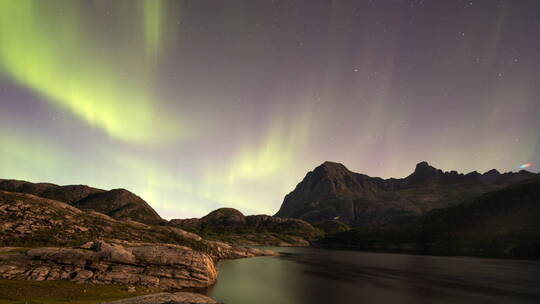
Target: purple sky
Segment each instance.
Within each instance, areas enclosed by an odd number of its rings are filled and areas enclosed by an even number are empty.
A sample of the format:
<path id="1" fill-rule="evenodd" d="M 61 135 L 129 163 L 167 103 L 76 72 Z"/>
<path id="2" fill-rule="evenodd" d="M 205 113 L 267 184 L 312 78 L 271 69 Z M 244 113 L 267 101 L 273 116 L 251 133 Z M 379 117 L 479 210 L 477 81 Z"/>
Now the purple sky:
<path id="1" fill-rule="evenodd" d="M 406 177 L 422 159 L 438 168 L 463 172 L 490 170 L 515 171 L 523 163 L 532 162 L 531 172 L 540 169 L 540 0 L 406 1 L 390 0 L 354 1 L 57 1 L 5 0 L 0 5 L 0 168 L 0 177 L 69 184 L 86 184 L 103 188 L 126 188 L 145 198 L 165 218 L 199 217 L 221 206 L 235 207 L 248 214 L 277 212 L 284 196 L 314 167 L 327 160 L 341 162 L 354 171 L 381 177 Z"/>

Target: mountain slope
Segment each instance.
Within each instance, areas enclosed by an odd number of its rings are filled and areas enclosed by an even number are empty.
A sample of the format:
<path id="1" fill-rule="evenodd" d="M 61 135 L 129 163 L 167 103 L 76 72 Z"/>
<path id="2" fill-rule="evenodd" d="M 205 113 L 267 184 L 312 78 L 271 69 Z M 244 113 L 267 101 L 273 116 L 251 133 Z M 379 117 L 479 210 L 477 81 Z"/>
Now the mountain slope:
<path id="1" fill-rule="evenodd" d="M 419 244 L 424 252 L 434 254 L 496 255 L 536 258 L 540 257 L 540 179 L 534 179 L 512 185 L 503 189 L 487 193 L 468 202 L 447 208 L 431 211 L 424 219 L 420 228 Z"/>
<path id="2" fill-rule="evenodd" d="M 401 179 L 384 179 L 351 172 L 342 164 L 331 162 L 326 162 L 307 174 L 291 193 L 286 196 L 282 205 L 276 216 L 298 218 L 314 223 L 326 220 L 338 219 L 351 226 L 359 226 L 371 229 L 380 229 L 387 226 L 399 227 L 408 223 L 434 209 L 451 206 L 487 192 L 502 188 L 508 184 L 532 178 L 538 175 L 525 171 L 501 174 L 494 169 L 483 174 L 474 171 L 468 174 L 460 174 L 455 171 L 444 172 L 431 166 L 426 162 L 418 163 L 413 174 Z"/>
<path id="3" fill-rule="evenodd" d="M 197 238 L 186 235 L 182 231 L 160 226 L 151 227 L 140 223 L 120 221 L 94 211 L 86 212 L 62 202 L 51 200 L 28 194 L 0 191 L 0 246 L 68 246 L 79 245 L 85 242 L 97 239 L 112 240 L 110 239 L 143 242 L 157 242 L 179 244 L 197 248 L 190 240 Z"/>
<path id="4" fill-rule="evenodd" d="M 144 200 L 125 189 L 116 189 L 108 191 L 91 187 L 84 185 L 69 185 L 61 186 L 49 183 L 33 183 L 25 181 L 15 180 L 0 180 L 0 190 L 12 192 L 24 193 L 58 201 L 64 202 L 82 209 L 95 211 L 103 213 L 117 219 L 129 219 L 141 222 L 147 224 L 157 224 L 164 221 L 151 206 L 148 205 Z"/>
<path id="5" fill-rule="evenodd" d="M 101 192 L 90 195 L 74 203 L 73 205 L 78 208 L 84 210 L 92 210 L 103 213 L 117 219 L 129 219 L 148 224 L 158 224 L 164 221 L 157 213 L 154 209 L 149 206 L 143 199 L 127 190 L 123 189 L 114 189 L 109 191 Z"/>
<path id="6" fill-rule="evenodd" d="M 540 179 L 533 179 L 514 184 L 504 188 L 486 193 L 480 196 L 450 207 L 433 210 L 422 217 L 418 218 L 403 229 L 370 230 L 359 227 L 346 231 L 332 234 L 316 243 L 321 246 L 326 247 L 353 248 L 364 250 L 387 251 L 403 251 L 427 254 L 458 255 L 492 257 L 540 259 Z"/>

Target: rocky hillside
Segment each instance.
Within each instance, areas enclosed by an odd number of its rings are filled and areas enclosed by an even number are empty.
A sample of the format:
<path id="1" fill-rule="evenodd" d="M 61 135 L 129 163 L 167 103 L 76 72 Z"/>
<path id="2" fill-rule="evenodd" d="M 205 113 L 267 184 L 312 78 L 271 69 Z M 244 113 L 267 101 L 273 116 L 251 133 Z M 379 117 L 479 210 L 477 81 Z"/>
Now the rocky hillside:
<path id="1" fill-rule="evenodd" d="M 215 258 L 236 258 L 270 254 L 271 253 L 255 249 L 233 246 L 219 242 L 205 240 L 198 235 L 175 227 L 148 225 L 133 221 L 117 220 L 101 213 L 93 211 L 84 211 L 64 203 L 27 194 L 0 191 L 0 246 L 21 247 L 36 247 L 40 246 L 65 247 L 77 246 L 90 241 L 101 240 L 112 242 L 120 241 L 150 243 L 164 243 L 185 246 L 201 252 L 207 253 Z"/>
<path id="2" fill-rule="evenodd" d="M 154 209 L 138 196 L 124 189 L 113 189 L 113 190 L 101 192 L 89 195 L 84 198 L 73 203 L 73 206 L 83 210 L 91 210 L 103 213 L 117 219 L 129 220 L 128 219 L 148 224 L 157 224 L 165 222 L 157 213 Z"/>
<path id="3" fill-rule="evenodd" d="M 86 212 L 65 203 L 28 194 L 0 191 L 0 245 L 5 246 L 70 246 L 79 245 L 83 242 L 95 239 L 115 239 L 135 241 L 149 241 L 178 243 L 175 236 L 176 232 L 165 227 L 151 226 L 136 222 L 119 221 L 108 216 L 94 211 Z M 183 238 L 181 231 L 177 238 Z"/>
<path id="4" fill-rule="evenodd" d="M 321 230 L 326 234 L 324 235 L 330 235 L 342 232 L 349 231 L 351 228 L 347 225 L 338 220 L 326 220 L 321 222 L 320 222 L 313 225 L 315 227 Z"/>
<path id="5" fill-rule="evenodd" d="M 209 239 L 222 240 L 236 244 L 251 245 L 270 245 L 293 246 L 307 246 L 311 240 L 315 239 L 322 236 L 322 232 L 303 220 L 286 218 L 280 218 L 264 215 L 257 215 L 245 216 L 238 210 L 231 208 L 220 208 L 199 219 L 174 219 L 167 223 L 167 225 L 184 229 L 188 231 L 195 232 Z"/>
<path id="6" fill-rule="evenodd" d="M 215 283 L 217 276 L 215 262 L 220 259 L 240 258 L 276 254 L 272 251 L 244 247 L 213 240 L 206 240 L 199 236 L 176 227 L 161 225 L 164 221 L 141 199 L 128 191 L 120 189 L 105 191 L 84 186 L 61 186 L 2 180 L 0 184 L 2 188 L 17 192 L 0 191 L 0 280 L 65 281 L 86 284 L 110 284 L 170 291 L 188 288 L 203 288 Z M 204 300 L 204 303 L 215 303 L 211 299 L 194 295 L 174 293 L 149 296 L 150 301 L 157 299 L 169 299 Z M 41 196 L 60 197 L 71 204 L 47 198 Z M 229 222 L 225 221 L 220 224 L 227 226 Z"/>
<path id="7" fill-rule="evenodd" d="M 415 220 L 435 209 L 448 207 L 465 201 L 482 194 L 502 188 L 510 184 L 539 176 L 526 171 L 502 174 L 495 170 L 491 170 L 483 174 L 476 172 L 461 174 L 455 171 L 444 172 L 431 166 L 426 162 L 419 163 L 412 174 L 402 179 L 384 179 L 351 172 L 342 164 L 330 162 L 325 162 L 307 175 L 285 199 L 276 216 L 281 217 L 289 217 L 303 219 L 311 223 L 316 223 L 326 220 L 339 220 L 348 225 L 378 230 L 387 226 L 391 226 L 397 229 L 408 225 Z"/>
<path id="8" fill-rule="evenodd" d="M 30 194 L 41 197 L 63 202 L 77 207 L 81 209 L 97 211 L 105 214 L 117 219 L 129 219 L 143 223 L 150 224 L 158 224 L 165 221 L 156 213 L 156 211 L 141 198 L 125 189 L 115 189 L 108 191 L 91 187 L 84 185 L 72 185 L 60 186 L 48 183 L 32 183 L 24 181 L 14 180 L 0 180 L 0 190 Z"/>
<path id="9" fill-rule="evenodd" d="M 206 240 L 197 235 L 175 227 L 149 225 L 130 220 L 118 220 L 96 211 L 84 211 L 65 203 L 29 194 L 13 192 L 0 191 L 0 279 L 45 281 L 66 280 L 78 283 L 134 285 L 151 287 L 163 290 L 173 290 L 185 288 L 205 287 L 214 283 L 217 277 L 215 262 L 219 259 L 240 258 L 276 254 L 266 250 L 242 247 L 216 241 Z"/>

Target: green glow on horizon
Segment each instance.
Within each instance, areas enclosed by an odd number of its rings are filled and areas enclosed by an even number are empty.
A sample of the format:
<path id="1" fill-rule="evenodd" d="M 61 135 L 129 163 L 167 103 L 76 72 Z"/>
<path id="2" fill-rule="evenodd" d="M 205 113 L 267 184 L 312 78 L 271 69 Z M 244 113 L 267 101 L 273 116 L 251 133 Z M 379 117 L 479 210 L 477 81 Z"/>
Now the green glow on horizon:
<path id="1" fill-rule="evenodd" d="M 43 2 L 28 0 L 1 0 L 0 5 L 0 72 L 4 73 L 20 84 L 43 96 L 44 100 L 66 109 L 92 126 L 101 128 L 110 136 L 124 141 L 140 143 L 159 141 L 176 136 L 179 128 L 173 123 L 160 116 L 153 102 L 156 98 L 148 85 L 148 76 L 144 69 L 131 71 L 129 66 L 118 61 L 113 55 L 113 50 L 94 50 L 93 46 L 105 44 L 92 42 L 91 35 L 86 34 L 79 18 L 80 9 L 75 2 L 68 2 L 64 7 L 64 12 L 61 19 L 45 6 L 39 6 Z M 157 44 L 158 38 L 152 30 L 150 45 Z"/>

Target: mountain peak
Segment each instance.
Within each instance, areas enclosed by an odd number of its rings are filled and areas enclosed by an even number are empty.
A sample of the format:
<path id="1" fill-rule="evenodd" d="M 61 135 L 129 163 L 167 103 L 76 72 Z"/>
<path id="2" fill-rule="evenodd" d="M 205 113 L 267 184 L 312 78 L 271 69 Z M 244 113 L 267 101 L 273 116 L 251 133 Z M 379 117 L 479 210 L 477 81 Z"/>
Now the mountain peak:
<path id="1" fill-rule="evenodd" d="M 319 166 L 319 167 L 332 168 L 341 167 L 346 167 L 342 164 L 337 162 L 328 161 L 326 161 Z"/>
<path id="2" fill-rule="evenodd" d="M 499 171 L 495 169 L 492 169 L 488 171 L 483 174 L 484 175 L 500 175 L 500 172 Z"/>
<path id="3" fill-rule="evenodd" d="M 321 175 L 340 176 L 345 174 L 350 171 L 342 164 L 336 162 L 326 161 L 314 169 L 314 171 L 317 175 Z"/>
<path id="4" fill-rule="evenodd" d="M 422 161 L 416 165 L 415 172 L 414 170 L 413 175 L 427 176 L 431 176 L 436 174 L 439 170 L 436 168 L 430 165 L 429 164 L 427 161 Z"/>
<path id="5" fill-rule="evenodd" d="M 430 165 L 429 164 L 427 161 L 420 161 L 416 166 L 416 167 L 415 171 L 419 171 L 426 170 L 431 168 L 436 169 Z"/>
<path id="6" fill-rule="evenodd" d="M 427 162 L 423 161 L 416 165 L 415 171 L 410 175 L 406 179 L 409 183 L 414 184 L 429 182 L 434 180 L 442 171 L 432 166 Z"/>

